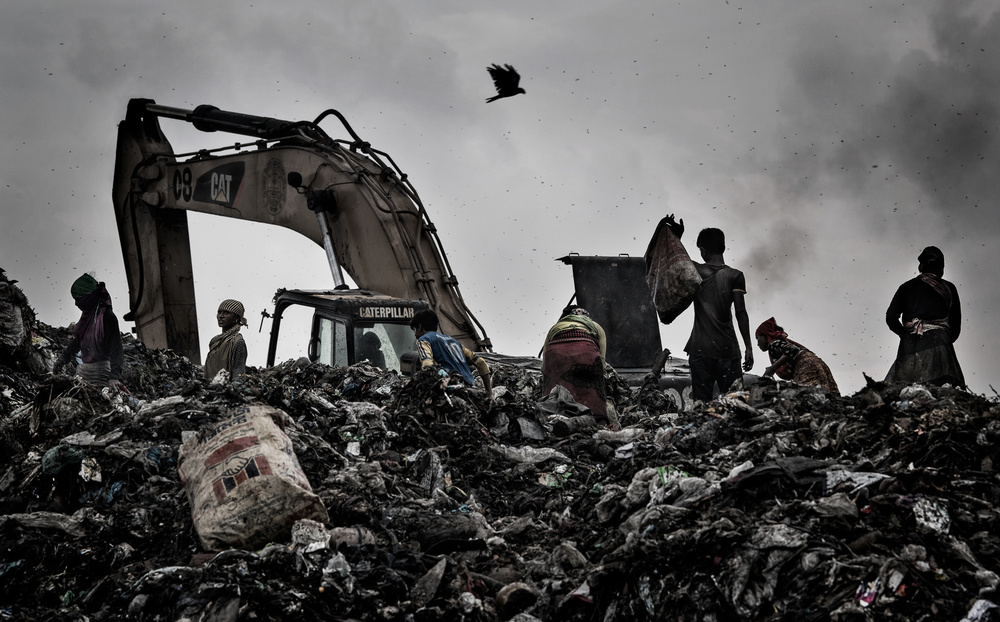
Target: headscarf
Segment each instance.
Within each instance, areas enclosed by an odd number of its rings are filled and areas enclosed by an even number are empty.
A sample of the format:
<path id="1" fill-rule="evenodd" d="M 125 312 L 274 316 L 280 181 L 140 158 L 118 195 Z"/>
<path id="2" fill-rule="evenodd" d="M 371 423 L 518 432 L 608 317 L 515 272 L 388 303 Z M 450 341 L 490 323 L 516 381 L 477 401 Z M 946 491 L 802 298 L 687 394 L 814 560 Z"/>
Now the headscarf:
<path id="1" fill-rule="evenodd" d="M 756 337 L 764 337 L 769 345 L 774 341 L 779 339 L 787 342 L 799 348 L 804 351 L 808 351 L 808 348 L 792 340 L 788 339 L 788 335 L 781 327 L 777 325 L 775 318 L 771 317 L 760 324 L 755 333 Z M 774 372 L 781 378 L 787 380 L 792 379 L 794 374 L 793 365 L 790 363 L 786 363 L 779 368 Z M 772 356 L 770 361 L 775 362 Z M 768 355 L 771 356 L 770 350 Z"/>
<path id="2" fill-rule="evenodd" d="M 918 261 L 923 272 L 931 272 L 939 275 L 943 274 L 944 266 L 944 257 L 942 251 L 938 248 L 934 246 L 929 246 L 924 248 L 918 256 Z"/>
<path id="3" fill-rule="evenodd" d="M 219 308 L 220 311 L 227 311 L 234 314 L 239 318 L 238 325 L 243 326 L 247 326 L 248 324 L 244 316 L 245 312 L 244 305 L 239 301 L 232 299 L 226 299 L 220 303 Z"/>
<path id="4" fill-rule="evenodd" d="M 100 284 L 91 274 L 84 274 L 74 281 L 71 287 L 71 294 L 74 299 L 79 299 L 97 290 Z"/>
<path id="5" fill-rule="evenodd" d="M 561 316 L 563 317 L 571 315 L 574 315 L 586 317 L 590 317 L 590 313 L 585 308 L 575 305 L 569 305 L 562 310 Z"/>
<path id="6" fill-rule="evenodd" d="M 563 314 L 558 323 L 571 323 L 583 328 L 597 338 L 599 334 L 596 323 L 592 320 L 588 311 L 582 307 L 576 306 L 571 306 L 563 309 Z"/>
<path id="7" fill-rule="evenodd" d="M 776 339 L 787 339 L 788 335 L 781 327 L 777 325 L 775 318 L 772 317 L 760 324 L 756 331 L 755 336 L 757 337 L 764 336 L 768 343 Z"/>

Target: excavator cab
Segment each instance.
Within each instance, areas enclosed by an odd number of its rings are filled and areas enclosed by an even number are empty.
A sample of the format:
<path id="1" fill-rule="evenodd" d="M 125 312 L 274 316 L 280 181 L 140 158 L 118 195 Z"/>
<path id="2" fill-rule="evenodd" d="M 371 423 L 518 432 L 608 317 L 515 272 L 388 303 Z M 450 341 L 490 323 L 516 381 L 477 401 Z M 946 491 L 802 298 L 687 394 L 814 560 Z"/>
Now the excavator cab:
<path id="1" fill-rule="evenodd" d="M 282 317 L 286 309 L 295 304 L 313 309 L 310 337 L 307 355 L 310 361 L 331 365 L 347 366 L 366 360 L 374 366 L 406 374 L 412 366 L 412 354 L 415 350 L 415 336 L 408 324 L 415 313 L 429 307 L 425 301 L 394 298 L 374 291 L 354 289 L 316 290 L 281 290 L 275 294 L 267 362 L 268 367 L 275 363 Z"/>

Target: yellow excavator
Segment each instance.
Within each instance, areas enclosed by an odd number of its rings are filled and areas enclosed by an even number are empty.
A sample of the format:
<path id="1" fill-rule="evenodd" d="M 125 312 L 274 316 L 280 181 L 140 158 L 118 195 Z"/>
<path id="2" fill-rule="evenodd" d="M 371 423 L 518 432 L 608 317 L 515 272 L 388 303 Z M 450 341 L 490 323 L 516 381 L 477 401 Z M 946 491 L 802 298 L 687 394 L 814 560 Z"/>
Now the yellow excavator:
<path id="1" fill-rule="evenodd" d="M 415 312 L 429 307 L 439 315 L 442 331 L 490 359 L 538 370 L 539 359 L 493 353 L 490 340 L 465 303 L 438 236 L 414 188 L 389 156 L 360 139 L 340 112 L 328 109 L 312 121 L 289 121 L 225 111 L 204 104 L 191 110 L 164 106 L 147 99 L 131 99 L 119 128 L 113 197 L 129 289 L 129 311 L 122 318 L 135 323 L 134 333 L 149 348 L 170 348 L 194 361 L 201 361 L 187 212 L 192 211 L 281 226 L 297 231 L 325 249 L 334 284 L 326 290 L 277 290 L 266 365 L 274 365 L 283 313 L 292 305 L 312 309 L 312 324 L 307 355 L 310 360 L 332 365 L 350 365 L 365 359 L 383 368 L 408 373 L 414 364 L 414 337 L 408 322 Z M 574 297 L 607 331 L 607 362 L 631 382 L 640 383 L 652 371 L 664 389 L 676 389 L 678 402 L 690 393 L 686 364 L 662 350 L 656 315 L 644 278 L 642 257 L 587 257 L 571 254 L 559 260 L 573 267 Z M 223 132 L 251 138 L 248 142 L 176 154 L 160 128 L 160 119 L 181 120 L 204 132 Z M 351 140 L 331 138 L 319 125 L 330 116 L 339 120 Z M 345 272 L 358 287 L 352 290 L 345 282 Z"/>
<path id="2" fill-rule="evenodd" d="M 119 126 L 113 196 L 129 290 L 129 310 L 124 319 L 135 323 L 136 336 L 149 348 L 170 348 L 196 362 L 201 360 L 187 214 L 188 210 L 280 226 L 299 232 L 325 249 L 333 279 L 333 287 L 323 291 L 281 290 L 276 294 L 267 364 L 273 365 L 282 312 L 292 304 L 315 308 L 308 357 L 329 364 L 351 365 L 369 354 L 366 348 L 381 347 L 387 369 L 399 369 L 401 357 L 414 343 L 407 324 L 415 311 L 429 307 L 438 313 L 443 331 L 476 352 L 493 350 L 483 328 L 466 306 L 435 229 L 412 185 L 388 155 L 363 142 L 340 113 L 329 109 L 312 121 L 289 121 L 224 111 L 206 104 L 191 110 L 162 106 L 148 99 L 132 99 Z M 159 119 L 182 120 L 205 132 L 224 132 L 250 138 L 249 142 L 176 154 L 161 129 Z M 319 125 L 328 116 L 339 120 L 352 140 L 332 139 Z M 347 273 L 359 289 L 349 289 L 343 273 Z"/>

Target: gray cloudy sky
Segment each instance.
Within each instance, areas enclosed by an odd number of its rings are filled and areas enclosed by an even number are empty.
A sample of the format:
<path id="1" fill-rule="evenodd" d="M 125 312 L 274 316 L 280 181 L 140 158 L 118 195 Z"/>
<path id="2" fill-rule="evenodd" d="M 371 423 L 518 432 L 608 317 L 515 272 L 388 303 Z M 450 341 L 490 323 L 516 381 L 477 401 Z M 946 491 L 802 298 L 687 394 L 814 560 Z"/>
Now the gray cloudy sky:
<path id="1" fill-rule="evenodd" d="M 467 301 L 500 352 L 533 355 L 572 290 L 571 270 L 554 259 L 568 253 L 642 255 L 656 221 L 667 212 L 683 217 L 691 236 L 703 227 L 720 227 L 728 235 L 727 261 L 746 272 L 752 328 L 771 315 L 830 364 L 843 390 L 853 392 L 863 386 L 862 372 L 881 379 L 893 360 L 897 340 L 884 325 L 883 313 L 897 285 L 916 274 L 916 256 L 926 244 L 940 245 L 947 258 L 946 276 L 959 287 L 966 321 L 957 349 L 972 390 L 992 394 L 1000 362 L 996 333 L 1000 157 L 1000 10 L 994 1 L 744 0 L 479 2 L 294 0 L 263 2 L 176 0 L 155 5 L 121 0 L 16 0 L 5 5 L 0 27 L 0 145 L 0 266 L 22 287 L 43 322 L 64 326 L 78 317 L 67 290 L 79 273 L 93 271 L 108 284 L 120 314 L 127 306 L 127 292 L 111 202 L 116 126 L 132 96 L 186 109 L 208 103 L 227 110 L 294 120 L 314 118 L 329 107 L 342 112 L 362 138 L 391 155 L 413 182 L 437 227 Z M 286 230 L 197 215 L 191 217 L 203 348 L 213 333 L 216 301 L 236 297 L 247 305 L 251 364 L 263 365 L 267 333 L 257 334 L 260 316 L 278 287 L 327 287 L 330 279 L 322 249 Z M 228 144 L 239 140 L 164 119 L 162 128 L 178 152 Z M 498 61 L 518 68 L 526 95 L 484 104 L 493 91 L 485 66 Z M 665 346 L 680 356 L 692 322 L 690 310 L 662 331 Z M 343 138 L 339 125 L 330 122 L 327 132 Z M 764 355 L 758 351 L 755 372 L 763 372 Z"/>

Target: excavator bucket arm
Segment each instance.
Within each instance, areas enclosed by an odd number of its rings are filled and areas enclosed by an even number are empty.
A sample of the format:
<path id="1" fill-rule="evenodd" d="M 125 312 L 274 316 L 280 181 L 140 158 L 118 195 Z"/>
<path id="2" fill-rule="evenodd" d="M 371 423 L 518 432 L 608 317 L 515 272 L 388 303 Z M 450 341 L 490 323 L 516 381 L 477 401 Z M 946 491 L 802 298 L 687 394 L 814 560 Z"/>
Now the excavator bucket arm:
<path id="1" fill-rule="evenodd" d="M 149 100 L 132 100 L 119 127 L 113 196 L 130 293 L 130 309 L 125 319 L 135 322 L 138 336 L 149 347 L 171 348 L 196 361 L 200 359 L 190 246 L 186 213 L 193 211 L 291 228 L 325 248 L 336 287 L 344 286 L 342 271 L 348 273 L 358 286 L 399 298 L 425 300 L 439 315 L 442 330 L 475 351 L 490 351 L 491 345 L 482 328 L 464 302 L 436 232 L 416 192 L 388 156 L 360 140 L 340 113 L 330 109 L 314 121 L 293 122 L 222 111 L 208 105 L 189 110 L 160 106 Z M 254 137 L 251 143 L 176 155 L 159 126 L 159 117 L 186 121 L 205 132 L 221 131 Z M 332 140 L 318 125 L 329 114 L 339 118 L 353 140 Z"/>

